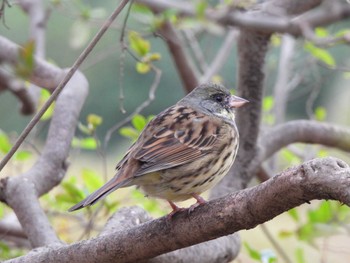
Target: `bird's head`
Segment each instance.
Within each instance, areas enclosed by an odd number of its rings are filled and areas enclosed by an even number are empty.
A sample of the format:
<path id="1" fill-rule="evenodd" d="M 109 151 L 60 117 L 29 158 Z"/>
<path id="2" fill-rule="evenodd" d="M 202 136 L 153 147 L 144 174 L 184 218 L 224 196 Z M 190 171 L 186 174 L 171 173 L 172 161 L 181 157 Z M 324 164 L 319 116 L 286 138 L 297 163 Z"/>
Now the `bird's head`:
<path id="1" fill-rule="evenodd" d="M 179 102 L 182 104 L 186 104 L 198 110 L 206 112 L 207 114 L 216 116 L 224 119 L 230 122 L 234 120 L 235 116 L 234 113 L 234 109 L 238 108 L 249 102 L 244 99 L 237 96 L 232 95 L 225 87 L 219 84 L 211 83 L 205 83 L 197 87 L 190 93 Z"/>

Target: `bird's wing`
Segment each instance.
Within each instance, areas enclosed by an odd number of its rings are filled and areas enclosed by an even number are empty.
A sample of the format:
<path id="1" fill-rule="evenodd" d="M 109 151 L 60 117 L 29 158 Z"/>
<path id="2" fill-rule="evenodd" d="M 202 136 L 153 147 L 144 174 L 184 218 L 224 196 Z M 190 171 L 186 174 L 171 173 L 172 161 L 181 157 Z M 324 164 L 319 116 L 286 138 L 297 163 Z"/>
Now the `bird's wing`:
<path id="1" fill-rule="evenodd" d="M 175 105 L 159 115 L 146 127 L 136 144 L 130 149 L 129 156 L 134 159 L 138 160 L 142 163 L 134 175 L 136 177 L 148 173 L 174 167 L 197 160 L 213 149 L 213 145 L 217 143 L 221 127 L 221 123 L 213 118 L 198 112 L 188 107 Z"/>

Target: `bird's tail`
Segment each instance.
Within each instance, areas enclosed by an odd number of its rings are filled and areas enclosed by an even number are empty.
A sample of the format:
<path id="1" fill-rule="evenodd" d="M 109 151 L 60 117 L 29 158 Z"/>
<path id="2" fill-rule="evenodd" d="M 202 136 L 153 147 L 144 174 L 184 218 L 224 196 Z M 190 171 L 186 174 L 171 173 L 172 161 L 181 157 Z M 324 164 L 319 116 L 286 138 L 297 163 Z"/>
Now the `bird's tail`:
<path id="1" fill-rule="evenodd" d="M 97 190 L 80 202 L 73 206 L 67 211 L 71 212 L 77 210 L 78 210 L 87 206 L 93 205 L 95 203 L 99 200 L 105 197 L 109 194 L 117 189 L 128 185 L 129 181 L 130 180 L 121 180 L 121 181 L 115 178 L 112 178 L 111 180 L 107 182 L 107 183 Z"/>

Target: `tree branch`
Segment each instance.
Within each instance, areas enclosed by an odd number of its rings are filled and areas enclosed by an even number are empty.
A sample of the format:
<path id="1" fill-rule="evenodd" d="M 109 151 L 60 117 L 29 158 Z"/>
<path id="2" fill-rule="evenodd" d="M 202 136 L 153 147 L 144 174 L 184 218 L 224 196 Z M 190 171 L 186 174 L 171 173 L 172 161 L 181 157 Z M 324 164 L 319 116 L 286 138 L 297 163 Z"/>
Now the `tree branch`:
<path id="1" fill-rule="evenodd" d="M 176 69 L 186 92 L 188 93 L 194 89 L 199 83 L 198 77 L 196 75 L 192 65 L 190 64 L 189 57 L 184 50 L 184 46 L 181 40 L 173 26 L 169 21 L 164 22 L 159 31 L 166 43 L 168 48 L 176 67 Z"/>
<path id="2" fill-rule="evenodd" d="M 176 214 L 170 221 L 165 217 L 142 224 L 133 228 L 104 235 L 93 239 L 55 248 L 47 248 L 7 262 L 15 263 L 20 262 L 88 262 L 135 262 L 208 240 L 214 239 L 240 230 L 253 228 L 257 225 L 267 221 L 292 208 L 315 199 L 326 199 L 337 200 L 350 206 L 350 169 L 348 165 L 339 159 L 330 157 L 322 159 L 315 159 L 285 171 L 271 179 L 255 187 L 243 190 L 212 201 L 195 209 L 189 216 L 187 211 Z"/>
<path id="3" fill-rule="evenodd" d="M 333 147 L 341 150 L 350 152 L 350 129 L 332 124 L 323 123 L 315 121 L 301 120 L 297 120 L 295 121 L 291 121 L 274 127 L 267 131 L 260 139 L 261 151 L 261 161 L 266 160 L 276 152 L 286 146 L 290 144 L 299 142 L 304 143 L 320 144 L 326 146 Z"/>
<path id="4" fill-rule="evenodd" d="M 68 155 L 71 143 L 77 124 L 80 111 L 87 95 L 88 85 L 87 81 L 81 73 L 77 72 L 62 92 L 57 100 L 48 135 L 44 149 L 39 159 L 29 171 L 19 176 L 5 178 L 0 181 L 0 200 L 7 203 L 15 212 L 25 232 L 33 247 L 41 246 L 60 243 L 38 201 L 38 197 L 49 191 L 55 186 L 60 183 L 66 171 L 67 165 L 65 162 Z"/>
<path id="5" fill-rule="evenodd" d="M 350 5 L 345 1 L 334 0 L 326 2 L 329 3 L 311 11 L 299 17 L 291 16 L 286 16 L 286 14 L 293 15 L 299 14 L 320 4 L 321 0 L 300 1 L 271 1 L 262 6 L 265 10 L 257 10 L 244 12 L 237 10 L 230 12 L 223 10 L 209 10 L 205 13 L 208 20 L 215 21 L 223 25 L 227 25 L 239 27 L 250 30 L 258 31 L 270 34 L 275 32 L 284 33 L 288 33 L 295 36 L 299 36 L 303 34 L 300 24 L 307 24 L 313 28 L 320 26 L 324 26 L 350 17 Z M 194 6 L 185 1 L 155 0 L 137 0 L 137 2 L 158 10 L 163 11 L 167 9 L 173 9 L 178 11 L 180 15 L 187 16 L 195 16 L 195 10 Z M 271 7 L 277 14 L 270 12 Z"/>
<path id="6" fill-rule="evenodd" d="M 1 69 L 0 70 L 0 91 L 7 90 L 8 90 L 12 93 L 18 98 L 21 103 L 21 113 L 25 115 L 29 115 L 34 113 L 35 109 L 35 104 L 33 100 L 25 86 L 24 82 L 19 80 L 14 79 L 10 74 L 5 71 Z"/>

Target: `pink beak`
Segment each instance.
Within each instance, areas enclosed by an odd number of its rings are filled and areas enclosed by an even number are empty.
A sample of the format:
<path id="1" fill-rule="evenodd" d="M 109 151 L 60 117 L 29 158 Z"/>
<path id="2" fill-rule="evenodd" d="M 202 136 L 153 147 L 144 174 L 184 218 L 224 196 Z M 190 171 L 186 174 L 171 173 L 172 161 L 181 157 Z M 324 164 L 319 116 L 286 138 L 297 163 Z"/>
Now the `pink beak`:
<path id="1" fill-rule="evenodd" d="M 249 101 L 240 97 L 232 95 L 230 98 L 229 104 L 231 108 L 237 108 L 241 107 L 249 102 Z"/>

